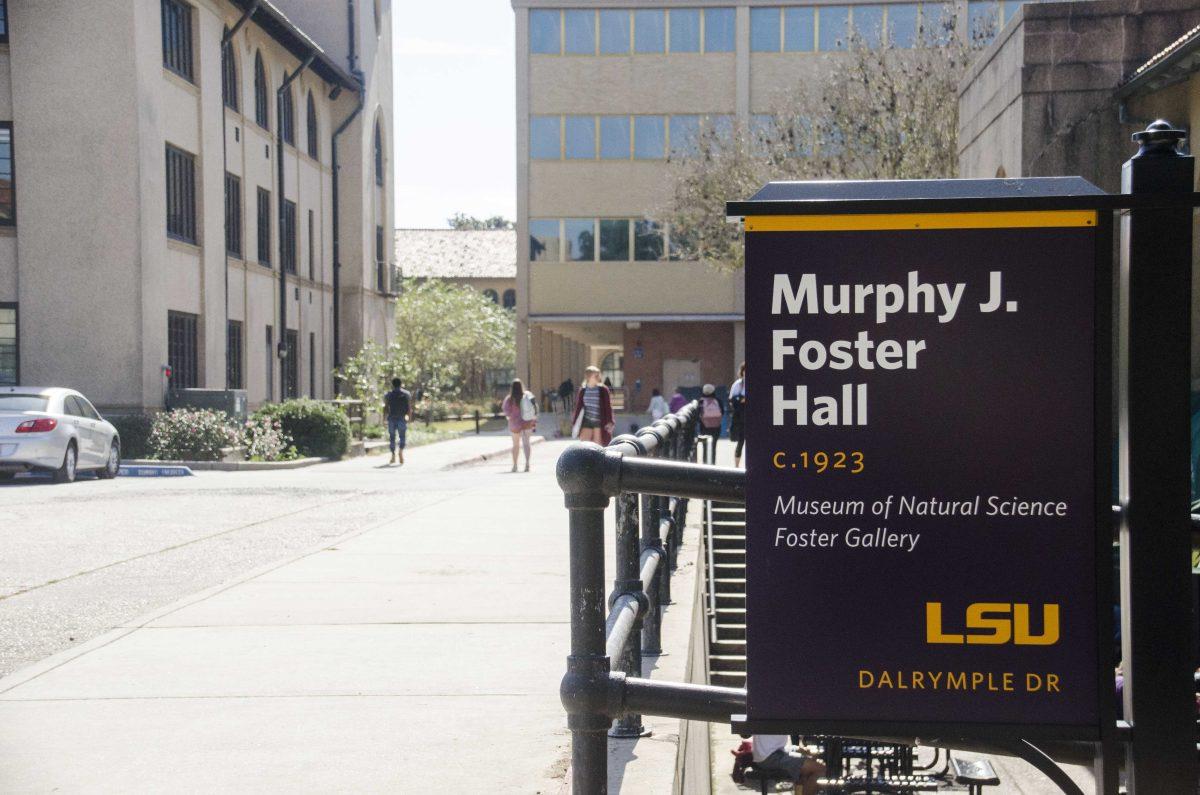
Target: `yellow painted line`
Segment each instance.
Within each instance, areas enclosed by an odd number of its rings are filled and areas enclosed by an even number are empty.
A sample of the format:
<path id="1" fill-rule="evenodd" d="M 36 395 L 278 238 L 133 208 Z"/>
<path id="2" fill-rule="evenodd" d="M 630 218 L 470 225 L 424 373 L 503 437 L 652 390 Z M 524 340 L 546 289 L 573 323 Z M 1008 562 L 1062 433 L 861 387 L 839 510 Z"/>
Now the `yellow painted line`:
<path id="1" fill-rule="evenodd" d="M 744 229 L 748 232 L 792 231 L 853 231 L 927 229 L 1045 228 L 1050 227 L 1094 227 L 1097 223 L 1097 212 L 1089 210 L 1058 210 L 1054 211 L 1027 211 L 936 213 L 747 216 Z"/>

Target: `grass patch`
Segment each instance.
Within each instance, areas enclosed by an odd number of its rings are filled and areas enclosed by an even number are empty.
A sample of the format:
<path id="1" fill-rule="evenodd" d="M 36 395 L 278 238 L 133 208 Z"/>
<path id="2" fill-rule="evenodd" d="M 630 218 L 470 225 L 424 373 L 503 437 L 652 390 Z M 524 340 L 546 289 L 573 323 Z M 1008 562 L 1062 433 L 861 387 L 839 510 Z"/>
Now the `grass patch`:
<path id="1" fill-rule="evenodd" d="M 437 428 L 427 429 L 423 426 L 417 428 L 410 425 L 406 435 L 406 444 L 408 448 L 416 447 L 453 439 L 460 438 L 460 433 L 441 430 Z"/>
<path id="2" fill-rule="evenodd" d="M 432 423 L 431 428 L 438 431 L 456 434 L 475 433 L 475 423 L 473 418 L 461 420 L 436 421 Z M 503 418 L 481 419 L 480 428 L 481 432 L 492 432 L 503 431 L 507 429 L 507 421 Z M 425 428 L 424 422 L 409 424 L 410 431 L 415 427 Z"/>

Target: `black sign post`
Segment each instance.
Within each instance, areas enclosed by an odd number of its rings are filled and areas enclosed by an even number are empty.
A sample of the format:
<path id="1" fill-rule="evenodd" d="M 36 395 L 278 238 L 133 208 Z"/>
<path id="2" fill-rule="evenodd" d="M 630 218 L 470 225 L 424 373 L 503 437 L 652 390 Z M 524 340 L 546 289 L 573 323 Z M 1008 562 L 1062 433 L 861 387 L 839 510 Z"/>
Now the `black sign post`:
<path id="1" fill-rule="evenodd" d="M 748 202 L 730 204 L 730 214 L 746 218 L 746 348 L 748 368 L 747 595 L 747 732 L 1097 741 L 1114 720 L 1111 573 L 1111 216 L 1094 209 L 1099 190 L 1080 179 L 771 184 Z"/>

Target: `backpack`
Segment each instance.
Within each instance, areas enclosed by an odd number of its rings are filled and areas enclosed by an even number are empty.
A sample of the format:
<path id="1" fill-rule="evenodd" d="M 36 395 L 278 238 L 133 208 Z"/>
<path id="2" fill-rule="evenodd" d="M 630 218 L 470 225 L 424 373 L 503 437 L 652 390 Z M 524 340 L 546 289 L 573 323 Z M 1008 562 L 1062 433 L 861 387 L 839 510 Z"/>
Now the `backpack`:
<path id="1" fill-rule="evenodd" d="M 709 397 L 704 397 L 702 404 L 701 422 L 707 428 L 715 428 L 720 426 L 722 419 L 722 412 L 720 404 L 715 398 Z"/>
<path id="2" fill-rule="evenodd" d="M 532 393 L 526 391 L 521 399 L 520 404 L 521 417 L 523 421 L 531 421 L 537 418 L 537 409 L 533 399 Z"/>

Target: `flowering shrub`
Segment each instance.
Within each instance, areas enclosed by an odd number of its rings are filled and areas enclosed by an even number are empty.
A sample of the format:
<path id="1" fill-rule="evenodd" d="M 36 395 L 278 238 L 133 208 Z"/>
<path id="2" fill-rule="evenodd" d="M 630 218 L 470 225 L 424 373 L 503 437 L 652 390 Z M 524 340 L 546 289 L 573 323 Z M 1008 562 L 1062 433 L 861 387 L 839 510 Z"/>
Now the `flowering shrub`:
<path id="1" fill-rule="evenodd" d="M 246 422 L 242 431 L 248 459 L 256 461 L 280 461 L 294 459 L 297 454 L 292 444 L 292 438 L 284 432 L 281 423 L 268 417 L 254 417 Z"/>
<path id="2" fill-rule="evenodd" d="M 308 457 L 339 458 L 348 452 L 351 437 L 350 426 L 347 416 L 333 404 L 307 399 L 301 399 L 265 405 L 253 414 L 256 420 L 268 420 L 279 424 L 290 437 L 299 455 Z"/>
<path id="3" fill-rule="evenodd" d="M 149 438 L 149 449 L 154 458 L 165 460 L 215 461 L 220 459 L 222 448 L 236 446 L 241 443 L 241 434 L 231 423 L 226 413 L 205 409 L 199 410 L 181 409 L 155 415 Z"/>

